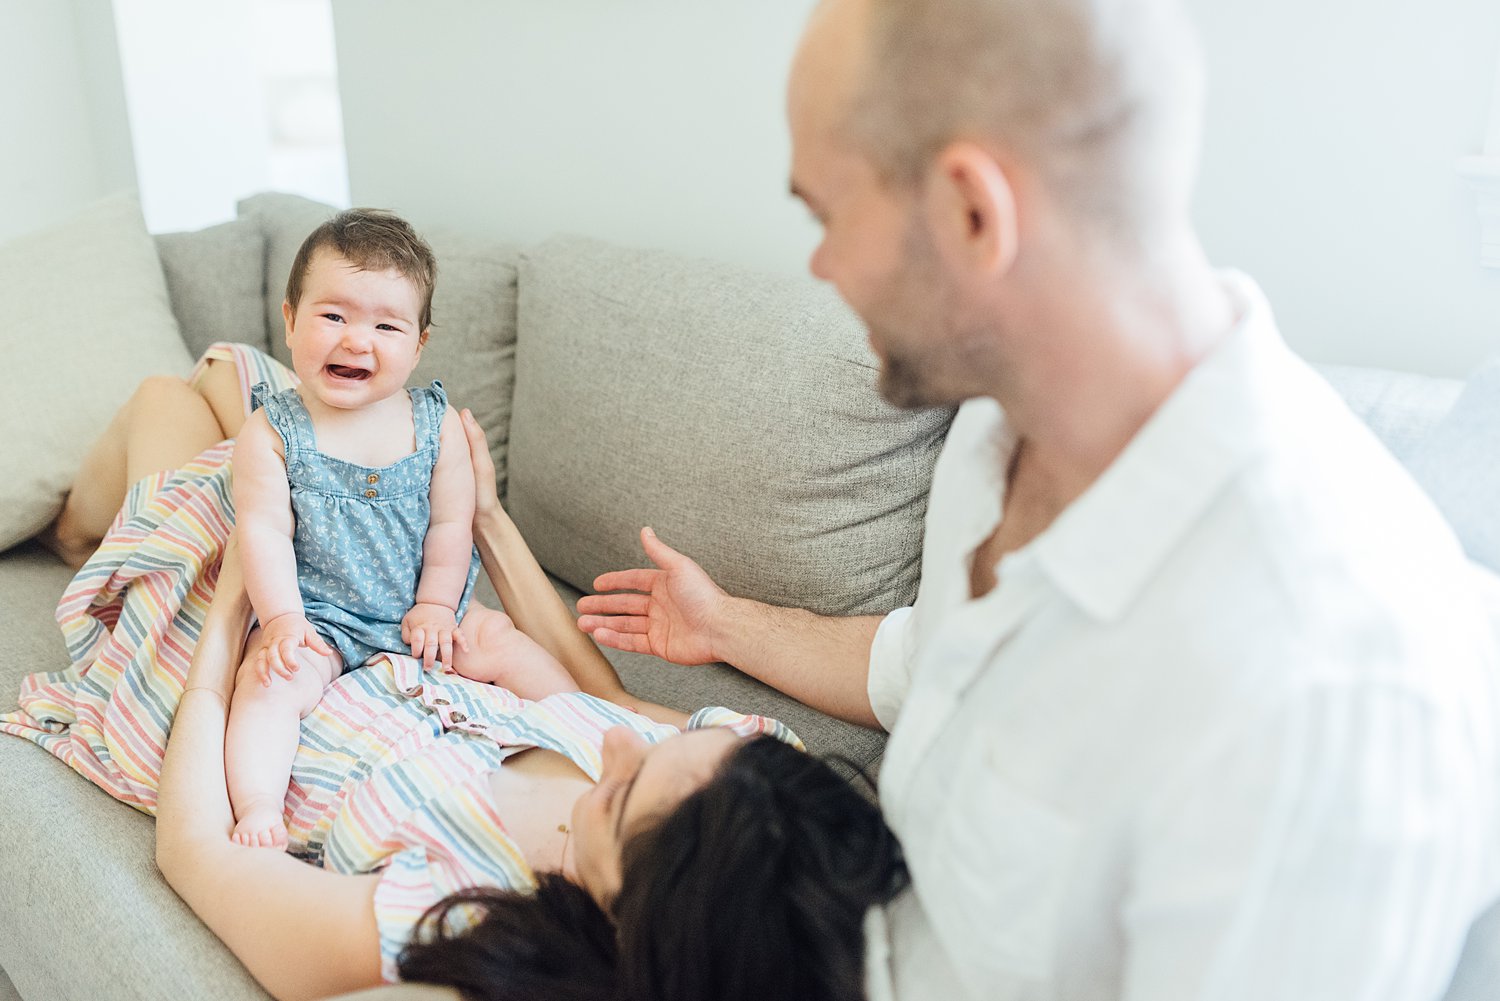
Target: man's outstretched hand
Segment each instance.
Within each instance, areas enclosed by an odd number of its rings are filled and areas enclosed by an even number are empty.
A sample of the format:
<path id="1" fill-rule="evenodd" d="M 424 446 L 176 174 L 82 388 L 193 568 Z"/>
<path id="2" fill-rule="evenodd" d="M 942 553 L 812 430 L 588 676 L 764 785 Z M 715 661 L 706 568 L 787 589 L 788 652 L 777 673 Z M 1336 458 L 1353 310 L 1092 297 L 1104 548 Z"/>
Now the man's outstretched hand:
<path id="1" fill-rule="evenodd" d="M 677 664 L 698 665 L 720 660 L 714 649 L 713 630 L 729 597 L 694 561 L 662 543 L 651 528 L 643 528 L 640 536 L 647 556 L 660 569 L 637 569 L 609 572 L 595 578 L 595 591 L 608 592 L 580 598 L 578 627 L 603 645 L 626 651 L 649 654 Z"/>

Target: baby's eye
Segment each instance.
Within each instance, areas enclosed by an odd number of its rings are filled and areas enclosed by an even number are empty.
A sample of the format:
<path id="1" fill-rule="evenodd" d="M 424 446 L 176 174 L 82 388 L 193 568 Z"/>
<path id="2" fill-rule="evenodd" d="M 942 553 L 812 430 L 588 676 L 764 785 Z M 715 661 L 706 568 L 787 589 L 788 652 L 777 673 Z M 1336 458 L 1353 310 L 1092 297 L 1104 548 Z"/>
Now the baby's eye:
<path id="1" fill-rule="evenodd" d="M 328 312 L 330 313 L 319 314 L 323 318 L 328 319 L 334 322 L 343 322 L 343 317 L 339 314 Z"/>
<path id="2" fill-rule="evenodd" d="M 378 324 L 377 329 L 384 331 L 400 332 L 400 329 L 389 324 Z"/>

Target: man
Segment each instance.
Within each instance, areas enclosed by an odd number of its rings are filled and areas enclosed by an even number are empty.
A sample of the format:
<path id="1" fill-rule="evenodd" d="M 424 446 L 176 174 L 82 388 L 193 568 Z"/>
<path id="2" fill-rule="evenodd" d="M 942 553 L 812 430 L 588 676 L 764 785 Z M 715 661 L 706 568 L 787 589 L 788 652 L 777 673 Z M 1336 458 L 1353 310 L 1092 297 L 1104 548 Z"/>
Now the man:
<path id="1" fill-rule="evenodd" d="M 1254 283 L 1210 267 L 1188 219 L 1203 89 L 1196 43 L 1172 0 L 827 0 L 812 18 L 788 88 L 794 187 L 825 229 L 810 265 L 867 321 L 886 399 L 903 406 L 962 403 L 933 476 L 919 601 L 883 618 L 829 619 L 728 597 L 689 559 L 642 533 L 655 569 L 604 574 L 595 587 L 638 592 L 583 598 L 579 625 L 603 643 L 689 664 L 723 660 L 819 709 L 892 731 L 881 775 L 881 802 L 908 855 L 914 890 L 869 923 L 870 993 L 905 998 L 1433 998 L 1445 988 L 1470 923 L 1497 889 L 1496 652 L 1475 585 L 1455 539 L 1423 495 L 1324 383 L 1287 350 Z"/>

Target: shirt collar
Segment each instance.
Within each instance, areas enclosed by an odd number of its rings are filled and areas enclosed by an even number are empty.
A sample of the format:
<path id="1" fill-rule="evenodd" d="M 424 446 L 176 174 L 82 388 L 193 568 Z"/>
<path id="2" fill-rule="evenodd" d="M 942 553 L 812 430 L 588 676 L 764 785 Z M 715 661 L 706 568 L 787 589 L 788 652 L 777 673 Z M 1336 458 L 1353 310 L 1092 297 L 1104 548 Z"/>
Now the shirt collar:
<path id="1" fill-rule="evenodd" d="M 1280 338 L 1268 303 L 1251 278 L 1229 271 L 1220 275 L 1241 316 L 1233 332 L 1191 371 L 1103 474 L 1032 543 L 1039 566 L 1060 590 L 1089 615 L 1108 622 L 1120 616 L 1234 475 L 1264 449 L 1264 406 L 1290 354 Z"/>

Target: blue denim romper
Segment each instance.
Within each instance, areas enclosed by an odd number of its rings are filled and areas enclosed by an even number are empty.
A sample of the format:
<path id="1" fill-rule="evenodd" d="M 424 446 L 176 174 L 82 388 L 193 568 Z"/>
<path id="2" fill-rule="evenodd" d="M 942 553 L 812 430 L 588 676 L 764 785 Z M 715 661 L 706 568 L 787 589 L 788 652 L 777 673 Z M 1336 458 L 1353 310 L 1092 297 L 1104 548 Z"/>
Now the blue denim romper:
<path id="1" fill-rule="evenodd" d="M 295 526 L 293 543 L 305 616 L 342 657 L 345 672 L 358 667 L 380 652 L 410 653 L 410 645 L 402 642 L 400 623 L 413 605 L 422 569 L 424 539 L 430 523 L 430 480 L 439 451 L 441 425 L 448 399 L 439 381 L 426 388 L 408 388 L 413 410 L 416 451 L 389 465 L 370 469 L 318 452 L 311 419 L 295 387 L 269 396 L 265 382 L 252 388 L 252 409 L 261 407 L 284 444 Z M 480 564 L 475 549 L 456 617 L 461 620 L 471 597 Z"/>

